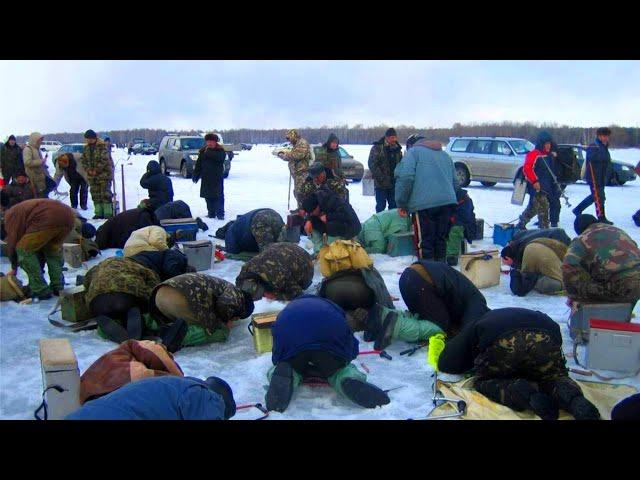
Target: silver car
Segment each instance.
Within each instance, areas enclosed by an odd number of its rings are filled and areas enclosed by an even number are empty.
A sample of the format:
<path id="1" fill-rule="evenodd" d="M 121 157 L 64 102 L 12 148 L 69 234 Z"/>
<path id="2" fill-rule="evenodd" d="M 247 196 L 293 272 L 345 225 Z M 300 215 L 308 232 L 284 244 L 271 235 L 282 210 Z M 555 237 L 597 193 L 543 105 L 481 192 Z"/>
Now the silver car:
<path id="1" fill-rule="evenodd" d="M 463 187 L 468 186 L 471 181 L 479 181 L 485 186 L 490 187 L 500 183 L 512 183 L 523 166 L 526 154 L 535 148 L 534 144 L 525 139 L 506 137 L 470 137 L 452 137 L 446 148 L 447 152 L 453 159 L 459 183 Z"/>

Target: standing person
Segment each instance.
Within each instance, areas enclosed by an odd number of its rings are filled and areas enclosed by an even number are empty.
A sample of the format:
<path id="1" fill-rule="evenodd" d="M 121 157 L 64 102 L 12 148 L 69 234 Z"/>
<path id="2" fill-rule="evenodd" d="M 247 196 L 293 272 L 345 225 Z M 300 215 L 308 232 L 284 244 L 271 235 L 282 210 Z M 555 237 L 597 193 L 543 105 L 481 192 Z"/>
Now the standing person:
<path id="1" fill-rule="evenodd" d="M 147 189 L 149 193 L 149 202 L 153 211 L 169 202 L 172 202 L 174 194 L 172 186 L 172 182 L 170 178 L 162 173 L 158 161 L 152 160 L 147 165 L 147 169 L 140 181 L 141 187 Z"/>
<path id="2" fill-rule="evenodd" d="M 396 208 L 394 171 L 396 167 L 400 162 L 402 158 L 402 147 L 397 141 L 397 134 L 395 128 L 390 128 L 385 131 L 385 136 L 374 143 L 370 151 L 368 162 L 368 166 L 373 176 L 376 202 L 376 214 L 388 208 L 392 209 Z"/>
<path id="3" fill-rule="evenodd" d="M 555 181 L 552 190 L 548 197 L 549 201 L 549 206 L 550 226 L 557 229 L 561 210 L 561 204 L 560 199 L 562 193 Z M 550 155 L 547 162 L 557 179 L 559 171 L 558 147 L 556 142 L 552 141 Z"/>
<path id="4" fill-rule="evenodd" d="M 23 201 L 8 210 L 5 217 L 7 236 L 6 238 L 8 253 L 14 273 L 19 265 L 27 274 L 32 295 L 42 300 L 51 298 L 53 292 L 56 296 L 63 288 L 63 256 L 62 245 L 66 237 L 74 227 L 76 216 L 75 212 L 69 207 L 56 200 L 39 198 Z M 39 256 L 44 255 L 48 270 L 51 283 L 50 288 L 43 279 Z"/>
<path id="5" fill-rule="evenodd" d="M 399 209 L 412 213 L 419 259 L 445 262 L 447 237 L 451 228 L 451 219 L 457 208 L 456 192 L 458 184 L 452 159 L 443 149 L 441 142 L 425 140 L 424 136 L 412 135 L 407 140 L 407 153 L 395 170 L 396 185 L 395 198 Z"/>
<path id="6" fill-rule="evenodd" d="M 597 130 L 597 137 L 594 143 L 588 146 L 586 157 L 586 179 L 591 192 L 578 206 L 573 209 L 573 212 L 576 217 L 580 216 L 584 210 L 595 202 L 596 213 L 600 223 L 613 224 L 606 218 L 605 211 L 605 188 L 609 175 L 611 167 L 611 159 L 608 146 L 611 132 L 610 128 L 602 127 Z"/>
<path id="7" fill-rule="evenodd" d="M 305 182 L 310 162 L 312 158 L 309 144 L 306 139 L 301 138 L 297 130 L 292 129 L 287 132 L 286 139 L 291 143 L 293 147 L 291 151 L 287 153 L 281 151 L 278 155 L 281 159 L 288 162 L 289 170 L 294 182 L 294 196 L 298 204 L 298 208 L 290 213 L 295 213 L 300 209 L 304 198 L 301 191 L 303 183 Z"/>
<path id="8" fill-rule="evenodd" d="M 201 148 L 193 171 L 192 179 L 195 184 L 202 178 L 200 193 L 200 197 L 205 198 L 208 212 L 208 218 L 216 218 L 220 220 L 224 220 L 225 213 L 224 206 L 224 182 L 223 178 L 224 170 L 224 162 L 226 154 L 222 146 L 218 145 L 219 137 L 213 133 L 209 133 L 205 135 L 206 145 Z"/>
<path id="9" fill-rule="evenodd" d="M 344 183 L 344 174 L 342 168 L 342 161 L 339 146 L 339 138 L 333 133 L 331 133 L 326 141 L 318 150 L 315 156 L 315 161 L 321 163 L 326 168 L 331 170 L 334 177 L 340 180 Z"/>
<path id="10" fill-rule="evenodd" d="M 549 229 L 549 199 L 557 189 L 549 170 L 550 166 L 549 160 L 551 157 L 552 139 L 550 134 L 543 131 L 538 136 L 535 148 L 526 155 L 523 169 L 524 175 L 527 181 L 527 190 L 530 196 L 530 201 L 526 209 L 521 215 L 516 228 L 524 231 L 528 222 L 536 215 L 538 215 L 540 229 Z"/>
<path id="11" fill-rule="evenodd" d="M 23 154 L 22 148 L 16 143 L 16 139 L 14 135 L 10 135 L 7 142 L 2 147 L 0 153 L 0 169 L 6 184 L 8 185 L 12 179 L 15 180 L 15 175 L 17 172 L 24 171 Z"/>
<path id="12" fill-rule="evenodd" d="M 75 159 L 73 153 L 67 153 L 59 156 L 54 162 L 56 169 L 54 179 L 57 189 L 63 176 L 70 186 L 70 202 L 72 208 L 78 209 L 78 195 L 80 199 L 80 208 L 87 211 L 88 189 L 87 174 L 79 163 Z"/>
<path id="13" fill-rule="evenodd" d="M 55 182 L 50 178 L 46 162 L 46 157 L 43 159 L 40 149 L 44 136 L 38 132 L 34 132 L 30 135 L 29 140 L 22 153 L 25 170 L 32 185 L 34 186 L 37 196 L 41 198 L 47 198 L 49 194 L 55 187 Z"/>
<path id="14" fill-rule="evenodd" d="M 92 200 L 94 204 L 95 219 L 103 219 L 113 217 L 113 210 L 111 184 L 113 177 L 113 164 L 104 142 L 99 140 L 95 132 L 90 129 L 85 132 L 84 137 L 86 141 L 80 161 L 82 166 L 87 174 Z"/>

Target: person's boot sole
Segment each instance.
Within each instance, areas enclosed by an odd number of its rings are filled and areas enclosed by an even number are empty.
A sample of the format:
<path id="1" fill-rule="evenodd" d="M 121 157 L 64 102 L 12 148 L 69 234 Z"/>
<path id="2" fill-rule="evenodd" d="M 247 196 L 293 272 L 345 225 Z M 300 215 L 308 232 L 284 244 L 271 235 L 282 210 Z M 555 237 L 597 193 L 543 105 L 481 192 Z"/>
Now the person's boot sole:
<path id="1" fill-rule="evenodd" d="M 597 408 L 588 400 L 584 397 L 579 397 L 574 399 L 571 403 L 571 407 L 570 412 L 576 420 L 600 420 L 600 414 Z"/>
<path id="2" fill-rule="evenodd" d="M 371 307 L 365 320 L 366 326 L 364 333 L 364 339 L 367 343 L 373 341 L 377 338 L 382 323 L 381 316 L 382 308 L 379 304 L 375 304 Z"/>
<path id="3" fill-rule="evenodd" d="M 174 353 L 178 351 L 182 348 L 182 343 L 188 331 L 188 324 L 182 319 L 177 319 L 167 330 L 162 337 L 162 342 L 170 353 Z"/>
<path id="4" fill-rule="evenodd" d="M 374 408 L 388 404 L 390 401 L 388 394 L 378 387 L 369 383 L 356 379 L 348 378 L 342 381 L 341 386 L 342 391 L 347 398 L 356 404 L 365 408 Z"/>
<path id="5" fill-rule="evenodd" d="M 266 407 L 268 411 L 284 412 L 288 406 L 291 400 L 293 392 L 293 369 L 289 363 L 282 362 L 277 364 L 270 381 L 268 390 L 265 397 Z"/>
<path id="6" fill-rule="evenodd" d="M 100 316 L 96 318 L 96 321 L 107 337 L 110 340 L 116 343 L 120 344 L 130 339 L 129 338 L 127 330 L 114 320 L 112 318 L 105 316 Z"/>
<path id="7" fill-rule="evenodd" d="M 391 310 L 386 316 L 382 325 L 382 327 L 378 333 L 376 340 L 374 343 L 374 350 L 383 350 L 389 346 L 393 340 L 393 334 L 397 320 L 397 313 Z"/>

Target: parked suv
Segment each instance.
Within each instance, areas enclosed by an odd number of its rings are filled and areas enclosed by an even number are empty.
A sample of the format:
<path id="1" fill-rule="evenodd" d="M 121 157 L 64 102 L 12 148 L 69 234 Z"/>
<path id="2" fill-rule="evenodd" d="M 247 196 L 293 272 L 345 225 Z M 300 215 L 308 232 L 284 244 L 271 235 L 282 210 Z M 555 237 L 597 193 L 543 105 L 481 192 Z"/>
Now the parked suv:
<path id="1" fill-rule="evenodd" d="M 460 186 L 465 188 L 472 181 L 479 181 L 485 186 L 490 187 L 500 183 L 512 183 L 523 165 L 526 154 L 535 148 L 534 144 L 525 139 L 505 137 L 452 137 L 446 148 L 447 153 L 452 157 Z"/>
<path id="2" fill-rule="evenodd" d="M 172 171 L 179 171 L 183 178 L 191 178 L 194 166 L 199 154 L 199 150 L 205 145 L 204 137 L 198 136 L 176 136 L 170 135 L 164 137 L 160 144 L 158 155 L 161 171 L 167 175 Z M 230 169 L 230 161 L 227 154 L 224 164 L 224 178 L 228 177 Z"/>

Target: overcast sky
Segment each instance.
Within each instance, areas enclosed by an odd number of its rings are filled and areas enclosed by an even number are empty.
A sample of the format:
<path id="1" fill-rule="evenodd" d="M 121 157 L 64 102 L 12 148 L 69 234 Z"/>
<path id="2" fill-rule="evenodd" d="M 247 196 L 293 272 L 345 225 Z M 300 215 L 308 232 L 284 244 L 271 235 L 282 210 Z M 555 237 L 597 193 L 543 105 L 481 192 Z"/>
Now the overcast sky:
<path id="1" fill-rule="evenodd" d="M 376 125 L 381 124 L 447 127 L 456 122 L 518 121 L 549 122 L 579 126 L 593 126 L 613 123 L 626 126 L 640 126 L 640 61 L 271 61 L 0 61 L 0 135 L 71 131 L 152 128 L 180 129 L 279 128 L 348 124 Z"/>

